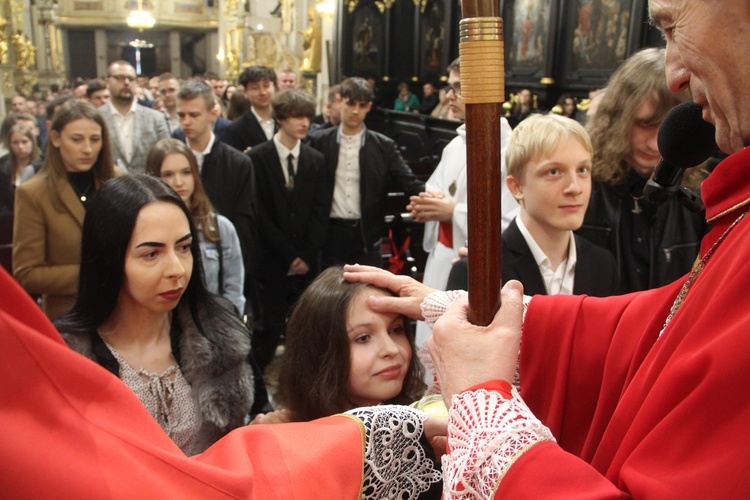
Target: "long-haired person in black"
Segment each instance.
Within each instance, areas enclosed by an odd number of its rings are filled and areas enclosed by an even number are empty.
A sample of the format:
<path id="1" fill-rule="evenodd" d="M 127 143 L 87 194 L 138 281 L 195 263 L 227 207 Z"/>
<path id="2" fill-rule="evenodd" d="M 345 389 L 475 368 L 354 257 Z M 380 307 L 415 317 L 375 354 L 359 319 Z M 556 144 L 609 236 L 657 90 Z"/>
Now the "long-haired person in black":
<path id="1" fill-rule="evenodd" d="M 70 347 L 116 374 L 132 389 L 165 431 L 186 454 L 199 453 L 229 431 L 244 424 L 253 401 L 253 374 L 247 361 L 250 348 L 250 335 L 229 301 L 208 292 L 204 286 L 197 230 L 185 204 L 176 193 L 160 180 L 147 175 L 122 176 L 108 183 L 90 199 L 83 229 L 79 291 L 73 310 L 58 320 L 56 325 Z"/>

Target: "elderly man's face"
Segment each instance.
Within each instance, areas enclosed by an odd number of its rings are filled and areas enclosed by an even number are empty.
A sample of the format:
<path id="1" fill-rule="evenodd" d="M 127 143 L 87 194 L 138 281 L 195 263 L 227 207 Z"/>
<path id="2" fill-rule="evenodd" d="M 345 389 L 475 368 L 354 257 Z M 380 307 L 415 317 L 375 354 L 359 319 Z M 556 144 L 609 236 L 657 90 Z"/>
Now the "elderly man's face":
<path id="1" fill-rule="evenodd" d="M 653 23 L 662 31 L 667 42 L 666 63 L 667 82 L 672 91 L 677 92 L 689 87 L 697 104 L 703 106 L 703 118 L 716 126 L 716 139 L 720 148 L 727 153 L 739 151 L 750 138 L 750 84 L 746 73 L 750 63 L 750 54 L 745 50 L 732 50 L 731 48 L 747 47 L 750 42 L 750 11 L 746 0 L 723 0 L 715 2 L 676 0 L 649 0 L 649 8 Z"/>

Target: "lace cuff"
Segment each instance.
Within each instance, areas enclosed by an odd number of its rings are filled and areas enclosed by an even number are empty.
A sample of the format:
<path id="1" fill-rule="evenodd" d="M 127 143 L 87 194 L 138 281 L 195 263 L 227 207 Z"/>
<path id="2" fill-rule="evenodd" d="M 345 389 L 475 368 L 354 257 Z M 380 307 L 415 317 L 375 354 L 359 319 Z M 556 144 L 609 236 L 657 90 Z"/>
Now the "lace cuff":
<path id="1" fill-rule="evenodd" d="M 455 301 L 467 294 L 467 292 L 459 290 L 451 290 L 449 291 L 437 291 L 430 294 L 424 299 L 420 307 L 426 324 L 432 329 L 435 323 Z M 532 296 L 523 295 L 523 318 L 525 321 L 525 316 Z"/>
<path id="2" fill-rule="evenodd" d="M 421 305 L 421 309 L 425 322 L 430 328 L 434 327 L 435 322 L 442 316 L 450 305 L 457 300 L 467 294 L 467 292 L 458 290 L 453 290 L 449 291 L 437 291 L 430 294 L 424 299 Z"/>
<path id="3" fill-rule="evenodd" d="M 537 443 L 555 440 L 550 431 L 530 411 L 514 387 L 512 399 L 506 399 L 497 391 L 478 390 L 461 393 L 453 397 L 448 431 L 450 455 L 443 457 L 444 485 L 444 498 L 485 499 L 493 497 L 504 475 L 517 458 Z"/>
<path id="4" fill-rule="evenodd" d="M 422 492 L 427 491 L 432 483 L 438 482 L 442 479 L 440 471 L 436 469 L 434 463 L 426 454 L 419 440 L 424 434 L 424 422 L 428 416 L 424 413 L 401 405 L 382 405 L 355 409 L 346 412 L 360 420 L 365 430 L 365 446 L 364 469 L 361 499 L 415 498 Z"/>

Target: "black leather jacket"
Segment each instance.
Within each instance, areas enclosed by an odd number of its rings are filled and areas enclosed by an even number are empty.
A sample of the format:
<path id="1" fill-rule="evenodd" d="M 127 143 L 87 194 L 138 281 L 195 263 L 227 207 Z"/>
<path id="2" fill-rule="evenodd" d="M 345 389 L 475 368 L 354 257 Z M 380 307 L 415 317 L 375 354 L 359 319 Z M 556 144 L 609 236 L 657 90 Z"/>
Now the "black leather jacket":
<path id="1" fill-rule="evenodd" d="M 416 195 L 425 190 L 425 184 L 415 176 L 398 151 L 396 143 L 391 139 L 377 132 L 371 131 L 365 128 L 363 142 L 359 153 L 362 235 L 365 253 L 376 246 L 379 250 L 379 244 L 383 231 L 385 208 L 390 187 L 404 192 L 407 196 Z M 329 187 L 333 193 L 339 157 L 338 126 L 310 133 L 310 145 L 322 153 L 326 159 Z"/>
<path id="2" fill-rule="evenodd" d="M 576 233 L 599 246 L 609 250 L 615 257 L 621 291 L 623 293 L 659 287 L 672 282 L 689 272 L 698 253 L 701 239 L 708 229 L 704 213 L 693 213 L 682 206 L 673 197 L 656 209 L 644 199 L 638 199 L 639 208 L 644 211 L 633 216 L 634 200 L 629 187 L 637 191 L 646 181 L 639 182 L 631 177 L 625 184 L 610 186 L 594 181 L 590 203 L 582 226 Z M 646 233 L 648 258 L 645 269 L 635 256 L 632 242 L 635 219 L 641 216 L 649 228 Z"/>

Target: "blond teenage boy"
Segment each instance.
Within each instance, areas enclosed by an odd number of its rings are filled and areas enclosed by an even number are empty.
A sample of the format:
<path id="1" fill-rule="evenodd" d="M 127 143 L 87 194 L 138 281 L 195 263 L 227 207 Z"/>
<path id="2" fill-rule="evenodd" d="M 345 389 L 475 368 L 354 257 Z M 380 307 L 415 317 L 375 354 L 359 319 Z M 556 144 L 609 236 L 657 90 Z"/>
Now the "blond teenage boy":
<path id="1" fill-rule="evenodd" d="M 612 295 L 616 289 L 615 261 L 610 253 L 573 234 L 581 226 L 591 193 L 592 146 L 588 135 L 583 127 L 574 120 L 554 115 L 533 115 L 519 124 L 513 132 L 506 154 L 508 173 L 506 183 L 513 196 L 520 205 L 521 211 L 502 234 L 502 282 L 514 279 L 522 281 L 526 294 L 585 294 L 599 296 Z"/>

